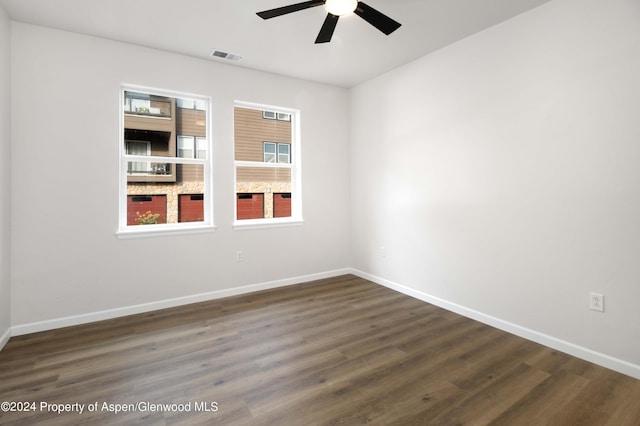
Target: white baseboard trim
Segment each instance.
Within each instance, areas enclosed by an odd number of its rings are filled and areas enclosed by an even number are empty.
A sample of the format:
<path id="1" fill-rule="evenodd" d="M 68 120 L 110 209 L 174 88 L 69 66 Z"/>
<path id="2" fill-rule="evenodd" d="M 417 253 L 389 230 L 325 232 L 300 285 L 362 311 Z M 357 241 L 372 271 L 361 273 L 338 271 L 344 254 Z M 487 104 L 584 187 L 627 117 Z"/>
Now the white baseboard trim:
<path id="1" fill-rule="evenodd" d="M 336 270 L 277 280 L 221 290 L 169 299 L 118 308 L 43 321 L 13 326 L 8 334 L 15 336 L 50 330 L 131 315 L 206 301 L 290 285 L 314 281 L 315 280 L 333 277 L 351 273 L 350 268 Z"/>
<path id="2" fill-rule="evenodd" d="M 640 366 L 623 360 L 618 359 L 554 337 L 483 313 L 422 292 L 367 273 L 353 268 L 350 272 L 355 275 L 407 295 L 450 311 L 475 320 L 510 333 L 593 363 L 640 380 Z"/>
<path id="3" fill-rule="evenodd" d="M 9 328 L 0 336 L 0 349 L 1 351 L 9 340 L 12 334 L 12 330 L 13 329 Z"/>

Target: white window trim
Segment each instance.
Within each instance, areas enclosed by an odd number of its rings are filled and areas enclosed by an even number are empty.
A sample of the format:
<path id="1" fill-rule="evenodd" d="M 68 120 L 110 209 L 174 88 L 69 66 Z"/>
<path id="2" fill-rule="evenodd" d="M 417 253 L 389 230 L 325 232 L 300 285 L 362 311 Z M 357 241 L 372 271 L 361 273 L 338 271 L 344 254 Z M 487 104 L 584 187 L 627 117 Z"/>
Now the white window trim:
<path id="1" fill-rule="evenodd" d="M 233 221 L 232 228 L 235 230 L 254 229 L 287 226 L 298 226 L 304 223 L 302 211 L 301 147 L 301 114 L 299 110 L 288 108 L 242 101 L 235 101 L 233 107 L 272 111 L 279 113 L 289 114 L 292 128 L 292 137 L 290 149 L 290 163 L 273 163 L 238 161 L 234 161 L 234 166 L 233 193 L 236 194 L 237 183 L 236 178 L 236 168 L 240 166 L 251 166 L 264 167 L 287 168 L 291 168 L 291 184 L 292 216 L 288 217 L 251 219 L 237 220 L 237 203 L 234 201 L 233 214 Z"/>
<path id="2" fill-rule="evenodd" d="M 211 125 L 212 121 L 211 112 L 211 98 L 200 95 L 168 90 L 123 84 L 120 89 L 119 102 L 119 189 L 119 209 L 118 228 L 115 234 L 118 238 L 135 238 L 210 232 L 216 229 L 213 214 L 213 149 Z M 196 99 L 205 102 L 208 107 L 206 111 L 207 159 L 153 156 L 153 159 L 159 162 L 178 164 L 195 164 L 202 165 L 204 169 L 204 222 L 190 222 L 146 225 L 142 226 L 127 226 L 127 161 L 149 161 L 149 156 L 138 156 L 126 154 L 124 133 L 124 97 L 125 91 L 148 93 L 154 95 L 167 97 Z"/>

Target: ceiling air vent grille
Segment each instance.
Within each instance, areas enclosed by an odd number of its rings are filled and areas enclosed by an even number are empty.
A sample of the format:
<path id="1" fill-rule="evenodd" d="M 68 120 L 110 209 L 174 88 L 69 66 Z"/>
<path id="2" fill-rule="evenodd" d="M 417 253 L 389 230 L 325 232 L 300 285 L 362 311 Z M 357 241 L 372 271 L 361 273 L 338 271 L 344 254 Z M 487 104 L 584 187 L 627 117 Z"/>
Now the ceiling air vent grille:
<path id="1" fill-rule="evenodd" d="M 232 61 L 239 61 L 243 58 L 241 56 L 222 51 L 220 50 L 214 49 L 211 55 L 215 58 L 227 60 Z"/>

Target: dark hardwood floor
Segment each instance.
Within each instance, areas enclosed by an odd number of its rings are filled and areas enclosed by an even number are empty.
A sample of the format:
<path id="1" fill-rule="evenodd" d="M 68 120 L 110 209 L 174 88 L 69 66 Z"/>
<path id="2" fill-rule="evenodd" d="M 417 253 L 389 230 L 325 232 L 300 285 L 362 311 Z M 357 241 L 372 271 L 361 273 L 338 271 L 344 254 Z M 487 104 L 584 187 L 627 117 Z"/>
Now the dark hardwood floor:
<path id="1" fill-rule="evenodd" d="M 0 354 L 0 401 L 13 401 L 9 408 L 22 411 L 0 412 L 0 425 L 136 424 L 155 425 L 322 425 L 326 424 L 429 425 L 640 425 L 640 381 L 500 331 L 353 276 L 345 276 L 90 324 L 11 338 Z"/>

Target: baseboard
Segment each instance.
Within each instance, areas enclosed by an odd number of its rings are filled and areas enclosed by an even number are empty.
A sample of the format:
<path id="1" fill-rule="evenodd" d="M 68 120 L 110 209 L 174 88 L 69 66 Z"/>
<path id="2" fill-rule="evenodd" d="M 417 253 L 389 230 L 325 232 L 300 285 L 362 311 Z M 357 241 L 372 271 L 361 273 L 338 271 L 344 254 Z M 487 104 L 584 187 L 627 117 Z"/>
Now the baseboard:
<path id="1" fill-rule="evenodd" d="M 181 297 L 118 308 L 43 321 L 13 326 L 8 334 L 15 336 L 50 330 L 131 315 L 211 300 L 259 291 L 333 277 L 351 273 L 350 268 L 336 270 L 254 284 Z"/>
<path id="2" fill-rule="evenodd" d="M 635 378 L 640 380 L 640 366 L 592 350 L 521 326 L 445 300 L 367 273 L 353 268 L 350 273 L 399 292 L 450 311 L 535 342 L 590 362 Z"/>
<path id="3" fill-rule="evenodd" d="M 259 283 L 244 286 L 130 306 L 14 326 L 3 333 L 0 337 L 0 350 L 5 346 L 10 337 L 71 326 L 174 307 L 280 287 L 348 274 L 352 274 L 415 298 L 535 342 L 635 378 L 640 379 L 640 366 L 589 349 L 483 313 L 422 292 L 356 269 L 346 268 L 331 271 Z"/>
<path id="4" fill-rule="evenodd" d="M 1 351 L 9 340 L 12 334 L 12 332 L 11 328 L 8 328 L 0 337 L 0 349 Z"/>

